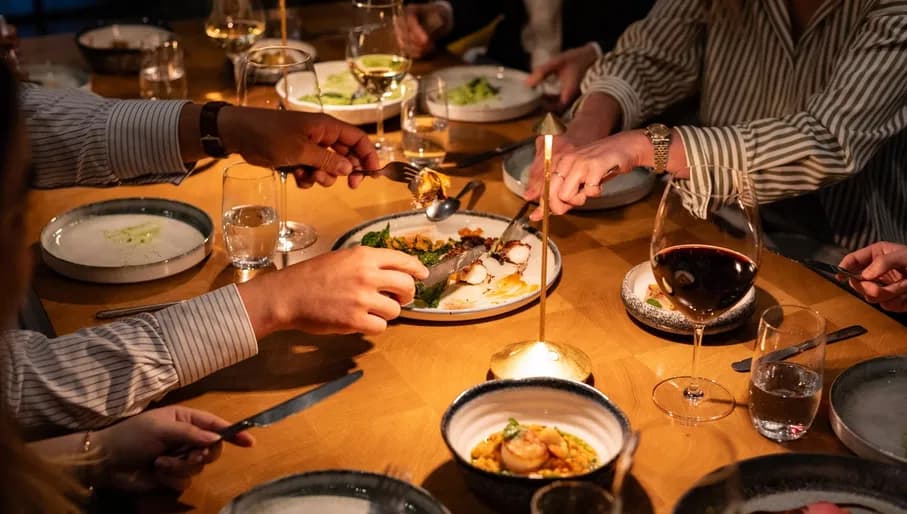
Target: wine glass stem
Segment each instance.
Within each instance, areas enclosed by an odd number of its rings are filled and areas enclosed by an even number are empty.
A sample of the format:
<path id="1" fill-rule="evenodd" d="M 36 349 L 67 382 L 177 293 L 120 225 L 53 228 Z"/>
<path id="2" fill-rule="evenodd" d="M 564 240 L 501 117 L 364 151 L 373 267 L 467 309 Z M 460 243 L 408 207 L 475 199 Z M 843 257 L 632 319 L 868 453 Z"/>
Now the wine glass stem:
<path id="1" fill-rule="evenodd" d="M 383 94 L 379 94 L 377 103 L 376 136 L 376 147 L 383 148 L 384 144 L 383 107 Z"/>
<path id="2" fill-rule="evenodd" d="M 280 184 L 280 188 L 278 202 L 278 209 L 280 218 L 279 231 L 279 237 L 285 237 L 289 232 L 287 225 L 287 172 L 279 172 Z"/>
<path id="3" fill-rule="evenodd" d="M 684 391 L 684 396 L 691 401 L 694 401 L 702 398 L 704 394 L 698 379 L 698 366 L 699 356 L 703 338 L 705 325 L 697 322 L 694 326 L 694 336 L 693 355 L 691 371 L 691 381 Z"/>

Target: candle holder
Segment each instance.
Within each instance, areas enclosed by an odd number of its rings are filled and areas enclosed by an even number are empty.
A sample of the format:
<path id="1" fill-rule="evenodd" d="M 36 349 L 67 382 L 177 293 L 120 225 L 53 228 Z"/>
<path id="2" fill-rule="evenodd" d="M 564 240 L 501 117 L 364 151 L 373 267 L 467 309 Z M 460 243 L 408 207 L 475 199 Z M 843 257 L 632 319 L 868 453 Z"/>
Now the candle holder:
<path id="1" fill-rule="evenodd" d="M 510 344 L 491 356 L 490 372 L 497 379 L 536 377 L 540 376 L 561 378 L 582 382 L 587 381 L 591 373 L 591 359 L 580 349 L 571 345 L 546 340 L 546 316 L 549 231 L 549 199 L 553 137 L 565 133 L 565 127 L 561 121 L 549 112 L 535 128 L 535 132 L 544 137 L 544 184 L 540 202 L 543 215 L 542 224 L 542 257 L 539 304 L 539 327 L 537 339 Z"/>

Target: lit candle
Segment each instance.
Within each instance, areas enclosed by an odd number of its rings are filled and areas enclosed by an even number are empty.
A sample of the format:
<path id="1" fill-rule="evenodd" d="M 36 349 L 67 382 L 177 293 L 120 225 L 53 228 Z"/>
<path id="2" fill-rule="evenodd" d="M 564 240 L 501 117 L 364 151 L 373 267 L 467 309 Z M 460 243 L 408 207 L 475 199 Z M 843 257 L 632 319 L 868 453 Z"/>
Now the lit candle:
<path id="1" fill-rule="evenodd" d="M 547 272 L 549 225 L 549 201 L 550 181 L 552 154 L 553 134 L 544 134 L 544 185 L 540 203 L 543 215 L 542 226 L 542 250 L 540 288 L 540 316 L 538 341 L 545 341 L 546 317 L 547 279 Z"/>

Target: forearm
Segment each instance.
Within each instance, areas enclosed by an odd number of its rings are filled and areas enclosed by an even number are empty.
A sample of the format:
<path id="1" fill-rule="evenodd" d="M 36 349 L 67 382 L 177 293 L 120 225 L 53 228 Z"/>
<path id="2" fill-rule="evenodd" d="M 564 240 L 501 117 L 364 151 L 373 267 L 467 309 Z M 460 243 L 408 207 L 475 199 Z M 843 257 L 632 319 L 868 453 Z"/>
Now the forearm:
<path id="1" fill-rule="evenodd" d="M 610 95 L 603 93 L 591 93 L 581 98 L 569 124 L 567 133 L 577 141 L 588 142 L 611 135 L 616 129 L 620 127 L 622 114 L 621 108 L 617 101 Z"/>
<path id="2" fill-rule="evenodd" d="M 77 432 L 68 435 L 35 441 L 27 445 L 41 457 L 49 461 L 59 461 L 68 460 L 84 451 L 86 432 Z"/>

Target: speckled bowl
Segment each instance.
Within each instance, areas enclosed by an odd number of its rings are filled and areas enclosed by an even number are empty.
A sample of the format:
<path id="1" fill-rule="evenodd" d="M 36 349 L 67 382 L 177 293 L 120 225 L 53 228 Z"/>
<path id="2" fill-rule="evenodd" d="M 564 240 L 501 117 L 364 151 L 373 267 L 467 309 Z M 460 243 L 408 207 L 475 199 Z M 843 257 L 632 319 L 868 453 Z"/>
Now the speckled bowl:
<path id="1" fill-rule="evenodd" d="M 511 417 L 523 422 L 555 426 L 586 441 L 598 454 L 600 466 L 589 473 L 572 477 L 571 480 L 587 480 L 606 485 L 611 481 L 614 461 L 630 431 L 630 423 L 622 410 L 596 389 L 581 383 L 560 379 L 538 377 L 516 380 L 499 380 L 482 383 L 460 394 L 448 408 L 442 419 L 441 430 L 443 438 L 471 490 L 483 501 L 498 512 L 527 513 L 532 494 L 539 488 L 556 480 L 503 475 L 482 470 L 470 464 L 470 453 L 475 446 L 493 433 L 502 429 Z"/>
<path id="2" fill-rule="evenodd" d="M 626 274 L 621 287 L 621 297 L 629 315 L 641 323 L 658 330 L 674 334 L 693 334 L 693 325 L 681 312 L 662 309 L 646 303 L 645 297 L 648 284 L 656 284 L 650 263 L 646 261 L 634 267 Z M 714 334 L 726 332 L 735 329 L 747 321 L 755 311 L 755 288 L 751 288 L 743 298 L 733 307 L 706 325 L 705 334 Z"/>

